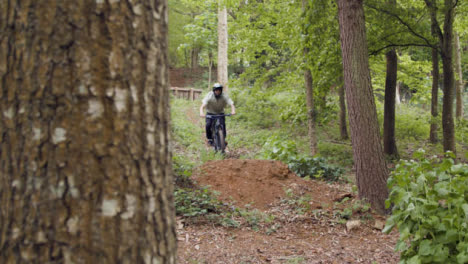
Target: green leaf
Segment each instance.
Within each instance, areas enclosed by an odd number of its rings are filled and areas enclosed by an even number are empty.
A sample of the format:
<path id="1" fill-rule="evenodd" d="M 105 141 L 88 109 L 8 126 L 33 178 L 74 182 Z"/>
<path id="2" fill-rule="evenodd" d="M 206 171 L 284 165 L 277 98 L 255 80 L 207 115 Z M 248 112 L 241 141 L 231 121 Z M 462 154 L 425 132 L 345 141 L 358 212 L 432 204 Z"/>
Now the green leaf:
<path id="1" fill-rule="evenodd" d="M 468 203 L 467 205 L 466 203 L 462 205 L 462 208 L 465 214 L 465 219 L 468 220 Z"/>
<path id="2" fill-rule="evenodd" d="M 447 182 L 440 182 L 436 184 L 435 183 L 434 188 L 438 194 L 442 197 L 446 197 L 449 193 L 449 183 Z"/>
<path id="3" fill-rule="evenodd" d="M 459 253 L 456 258 L 457 259 L 457 263 L 463 264 L 464 263 L 468 263 L 468 252 L 464 251 L 466 252 Z"/>
<path id="4" fill-rule="evenodd" d="M 406 262 L 408 264 L 421 264 L 421 261 L 418 255 L 415 255 Z"/>
<path id="5" fill-rule="evenodd" d="M 422 256 L 427 256 L 431 255 L 432 251 L 432 241 L 428 240 L 423 240 L 420 244 L 418 254 Z"/>

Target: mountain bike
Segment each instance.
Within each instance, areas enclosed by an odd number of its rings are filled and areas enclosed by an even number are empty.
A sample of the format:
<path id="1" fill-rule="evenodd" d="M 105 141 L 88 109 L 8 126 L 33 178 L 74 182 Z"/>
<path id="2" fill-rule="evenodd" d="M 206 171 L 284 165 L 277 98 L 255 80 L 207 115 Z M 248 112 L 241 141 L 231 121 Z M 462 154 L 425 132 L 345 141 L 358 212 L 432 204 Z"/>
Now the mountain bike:
<path id="1" fill-rule="evenodd" d="M 217 115 L 207 115 L 206 117 L 214 120 L 211 125 L 211 132 L 213 139 L 213 147 L 216 152 L 220 151 L 220 152 L 224 154 L 225 152 L 226 145 L 225 138 L 223 132 L 223 126 L 221 122 L 221 118 L 227 116 L 231 116 L 231 114 L 221 114 Z"/>

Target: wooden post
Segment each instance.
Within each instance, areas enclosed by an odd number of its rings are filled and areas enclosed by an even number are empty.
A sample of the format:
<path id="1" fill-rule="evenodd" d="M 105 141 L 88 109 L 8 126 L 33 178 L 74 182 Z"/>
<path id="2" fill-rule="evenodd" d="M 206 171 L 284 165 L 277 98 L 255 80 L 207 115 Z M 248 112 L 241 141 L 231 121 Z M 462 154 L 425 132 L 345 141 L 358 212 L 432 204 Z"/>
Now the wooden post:
<path id="1" fill-rule="evenodd" d="M 194 89 L 192 88 L 190 88 L 190 100 L 193 101 L 194 101 Z"/>

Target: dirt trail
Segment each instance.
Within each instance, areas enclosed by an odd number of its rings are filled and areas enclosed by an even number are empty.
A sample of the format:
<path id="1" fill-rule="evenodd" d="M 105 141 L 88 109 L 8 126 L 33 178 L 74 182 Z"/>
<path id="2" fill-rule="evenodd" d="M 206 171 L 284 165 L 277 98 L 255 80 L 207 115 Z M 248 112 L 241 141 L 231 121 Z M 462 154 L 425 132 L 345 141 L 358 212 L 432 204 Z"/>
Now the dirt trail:
<path id="1" fill-rule="evenodd" d="M 320 181 L 302 179 L 291 172 L 285 164 L 277 161 L 228 159 L 220 161 L 212 161 L 205 164 L 192 176 L 199 186 L 208 186 L 219 193 L 219 199 L 229 202 L 241 207 L 249 204 L 251 208 L 256 208 L 268 215 L 274 216 L 274 223 L 254 228 L 250 226 L 235 228 L 207 225 L 184 225 L 183 219 L 179 219 L 180 224 L 178 232 L 179 242 L 179 263 L 376 263 L 398 263 L 398 255 L 393 249 L 397 238 L 396 234 L 386 235 L 374 227 L 377 221 L 383 222 L 383 219 L 378 217 L 361 221 L 361 225 L 355 229 L 348 231 L 345 225 L 338 223 L 334 217 L 337 202 L 351 195 L 349 186 L 342 184 L 330 184 Z M 294 213 L 294 205 L 289 207 L 283 203 L 287 197 L 286 192 L 289 188 L 294 193 L 307 195 L 310 211 L 316 211 L 318 215 Z"/>
<path id="2" fill-rule="evenodd" d="M 219 199 L 241 207 L 257 208 L 267 215 L 273 216 L 273 222 L 268 224 L 259 223 L 255 228 L 247 225 L 236 228 L 216 226 L 212 223 L 198 224 L 188 223 L 182 218 L 178 218 L 178 263 L 370 263 L 397 263 L 399 258 L 393 249 L 397 239 L 397 234 L 385 235 L 380 230 L 375 228 L 376 223 L 385 221 L 380 216 L 365 214 L 353 214 L 354 218 L 364 217 L 360 226 L 349 231 L 344 224 L 338 223 L 336 215 L 337 203 L 345 197 L 350 197 L 349 203 L 357 198 L 352 194 L 350 185 L 341 183 L 330 184 L 320 181 L 302 179 L 289 170 L 288 166 L 278 161 L 225 159 L 220 161 L 210 161 L 198 168 L 193 175 L 193 179 L 198 186 L 208 186 L 219 194 Z M 295 204 L 287 204 L 287 190 L 300 196 L 307 196 L 308 212 L 303 214 L 297 214 Z M 191 121 L 197 124 L 202 120 L 194 113 L 186 113 Z"/>
<path id="3" fill-rule="evenodd" d="M 331 187 L 325 183 L 317 181 L 312 184 L 290 171 L 287 165 L 279 161 L 263 160 L 246 160 L 229 159 L 220 161 L 212 161 L 205 164 L 193 175 L 193 179 L 201 186 L 209 186 L 220 193 L 219 196 L 220 199 L 242 207 L 249 205 L 254 208 L 265 210 L 286 196 L 286 190 L 306 189 L 311 195 L 313 207 L 319 207 L 323 204 L 328 203 L 340 195 L 340 191 Z M 327 191 L 323 192 L 325 188 Z"/>

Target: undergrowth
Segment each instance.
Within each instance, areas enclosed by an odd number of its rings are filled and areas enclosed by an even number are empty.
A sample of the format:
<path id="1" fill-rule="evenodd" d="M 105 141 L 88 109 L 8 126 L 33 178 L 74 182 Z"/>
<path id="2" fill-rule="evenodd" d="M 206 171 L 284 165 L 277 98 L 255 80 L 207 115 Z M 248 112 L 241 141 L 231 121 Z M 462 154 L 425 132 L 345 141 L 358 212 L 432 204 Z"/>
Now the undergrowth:
<path id="1" fill-rule="evenodd" d="M 468 263 L 468 164 L 455 164 L 452 155 L 441 160 L 435 157 L 431 158 L 426 158 L 422 150 L 415 153 L 414 160 L 403 160 L 397 165 L 388 182 L 391 191 L 386 207 L 393 205 L 392 215 L 388 220 L 384 232 L 389 232 L 396 226 L 400 234 L 396 249 L 401 251 L 401 263 Z"/>

